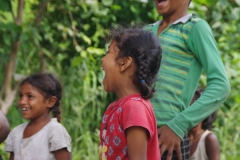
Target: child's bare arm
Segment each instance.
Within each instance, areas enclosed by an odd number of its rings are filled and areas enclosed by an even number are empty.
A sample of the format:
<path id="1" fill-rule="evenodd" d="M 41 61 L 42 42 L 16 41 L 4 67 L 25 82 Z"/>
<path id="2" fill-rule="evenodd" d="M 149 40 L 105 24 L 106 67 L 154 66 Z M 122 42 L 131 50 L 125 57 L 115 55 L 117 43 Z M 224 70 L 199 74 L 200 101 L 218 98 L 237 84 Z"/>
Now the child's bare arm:
<path id="1" fill-rule="evenodd" d="M 127 140 L 128 151 L 128 155 L 130 160 L 146 160 L 147 158 L 147 144 L 148 132 L 145 128 L 135 126 L 137 127 L 131 127 L 126 130 Z"/>
<path id="2" fill-rule="evenodd" d="M 66 148 L 64 148 L 53 152 L 55 156 L 56 160 L 71 160 L 71 153 L 69 152 L 68 151 Z"/>
<path id="3" fill-rule="evenodd" d="M 7 137 L 10 131 L 10 127 L 7 119 L 3 113 L 2 112 L 1 110 L 0 112 L 0 143 L 2 143 Z"/>
<path id="4" fill-rule="evenodd" d="M 10 152 L 10 160 L 14 160 L 14 153 L 12 152 Z"/>
<path id="5" fill-rule="evenodd" d="M 208 158 L 209 156 L 209 160 L 220 160 L 220 148 L 219 144 L 218 139 L 213 133 L 211 133 L 206 137 L 205 142 L 206 151 Z"/>

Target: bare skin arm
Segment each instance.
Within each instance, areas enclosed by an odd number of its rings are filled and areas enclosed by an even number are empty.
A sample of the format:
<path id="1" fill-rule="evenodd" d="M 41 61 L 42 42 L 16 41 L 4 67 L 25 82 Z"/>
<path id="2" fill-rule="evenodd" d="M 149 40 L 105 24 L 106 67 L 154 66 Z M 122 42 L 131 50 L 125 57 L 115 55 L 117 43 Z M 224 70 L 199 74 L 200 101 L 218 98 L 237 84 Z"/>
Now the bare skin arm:
<path id="1" fill-rule="evenodd" d="M 216 136 L 212 133 L 211 133 L 206 137 L 205 142 L 205 146 L 207 155 L 209 158 L 209 160 L 220 160 L 220 148 L 218 140 Z"/>
<path id="2" fill-rule="evenodd" d="M 71 153 L 66 150 L 68 149 L 64 148 L 53 152 L 55 156 L 56 160 L 71 160 Z"/>
<path id="3" fill-rule="evenodd" d="M 10 152 L 10 160 L 14 160 L 14 153 L 12 152 Z"/>
<path id="4" fill-rule="evenodd" d="M 1 110 L 0 112 L 0 143 L 2 143 L 7 137 L 10 131 L 10 127 L 7 119 L 3 113 L 2 112 Z"/>
<path id="5" fill-rule="evenodd" d="M 127 140 L 128 152 L 129 160 L 147 160 L 147 142 L 148 132 L 145 128 L 141 127 L 131 127 L 126 130 Z"/>
<path id="6" fill-rule="evenodd" d="M 175 150 L 177 154 L 178 158 L 178 160 L 182 160 L 181 152 L 181 148 L 180 143 L 181 145 L 181 140 L 168 126 L 164 126 L 160 128 L 158 128 L 159 139 L 159 143 L 161 154 L 162 156 L 165 151 L 169 152 L 168 153 L 167 158 L 166 160 L 171 160 L 172 158 L 173 149 L 174 150 Z"/>

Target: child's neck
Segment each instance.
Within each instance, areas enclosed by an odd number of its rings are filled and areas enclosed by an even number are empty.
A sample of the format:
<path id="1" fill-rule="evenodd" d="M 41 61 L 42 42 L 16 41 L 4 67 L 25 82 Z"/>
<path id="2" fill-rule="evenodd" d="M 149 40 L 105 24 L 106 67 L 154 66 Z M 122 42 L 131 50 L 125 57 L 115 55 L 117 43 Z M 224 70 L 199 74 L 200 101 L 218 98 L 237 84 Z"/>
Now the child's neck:
<path id="1" fill-rule="evenodd" d="M 185 12 L 178 14 L 176 16 L 176 14 L 173 16 L 163 16 L 161 23 L 158 30 L 158 34 L 159 34 L 170 25 L 181 18 L 187 15 L 188 13 L 186 12 Z"/>
<path id="2" fill-rule="evenodd" d="M 31 120 L 28 125 L 33 126 L 43 126 L 48 123 L 51 119 L 51 117 L 50 116 L 46 116 L 46 117 L 39 119 L 35 120 Z"/>
<path id="3" fill-rule="evenodd" d="M 201 136 L 205 131 L 206 130 L 200 130 L 196 131 L 195 132 L 193 131 L 189 136 L 190 140 L 193 141 L 200 138 Z"/>
<path id="4" fill-rule="evenodd" d="M 133 94 L 137 94 L 141 93 L 137 90 L 133 91 L 127 90 L 125 92 L 119 93 L 117 94 L 118 100 L 119 100 L 129 95 Z"/>
<path id="5" fill-rule="evenodd" d="M 23 138 L 28 138 L 32 136 L 42 129 L 43 127 L 51 121 L 51 117 L 49 116 L 47 116 L 47 117 L 36 120 L 31 120 L 27 126 L 26 127 L 23 134 Z"/>
<path id="6" fill-rule="evenodd" d="M 192 156 L 196 149 L 200 139 L 205 131 L 205 129 L 204 131 L 201 127 L 201 125 L 199 125 L 191 129 L 188 135 L 190 140 L 190 156 Z"/>
<path id="7" fill-rule="evenodd" d="M 200 139 L 198 138 L 202 136 L 201 135 L 206 131 L 201 128 L 202 124 L 201 122 L 200 124 L 199 124 L 195 127 L 191 129 L 188 135 L 191 141 L 198 139 Z"/>
<path id="8" fill-rule="evenodd" d="M 129 95 L 134 94 L 140 93 L 139 88 L 134 84 L 133 84 L 132 80 L 127 79 L 127 80 L 125 79 L 121 79 L 121 83 L 118 88 L 117 88 L 115 93 L 117 94 L 118 99 L 121 99 Z"/>

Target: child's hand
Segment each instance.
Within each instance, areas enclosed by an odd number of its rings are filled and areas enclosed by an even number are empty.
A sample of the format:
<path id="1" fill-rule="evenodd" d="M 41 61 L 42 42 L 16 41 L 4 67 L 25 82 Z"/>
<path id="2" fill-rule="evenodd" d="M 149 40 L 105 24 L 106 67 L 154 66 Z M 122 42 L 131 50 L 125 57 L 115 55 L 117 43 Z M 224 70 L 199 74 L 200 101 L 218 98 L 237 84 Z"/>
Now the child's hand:
<path id="1" fill-rule="evenodd" d="M 178 158 L 178 160 L 182 160 L 181 151 L 181 145 L 180 147 L 181 140 L 168 126 L 164 126 L 160 128 L 158 128 L 159 141 L 160 151 L 162 156 L 165 151 L 167 151 L 168 152 L 166 160 L 170 160 L 172 159 L 172 155 L 174 149 L 175 150 L 177 154 Z"/>
<path id="2" fill-rule="evenodd" d="M 99 159 L 102 160 L 106 160 L 105 152 L 107 152 L 107 146 L 103 145 L 104 146 L 99 146 Z"/>

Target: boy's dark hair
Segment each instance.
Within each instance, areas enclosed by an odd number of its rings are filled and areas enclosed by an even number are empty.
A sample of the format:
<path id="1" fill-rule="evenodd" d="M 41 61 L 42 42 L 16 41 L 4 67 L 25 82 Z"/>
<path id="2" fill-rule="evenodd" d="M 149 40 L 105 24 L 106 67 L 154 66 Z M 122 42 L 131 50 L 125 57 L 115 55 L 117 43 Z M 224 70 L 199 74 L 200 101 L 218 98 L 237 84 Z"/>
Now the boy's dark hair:
<path id="1" fill-rule="evenodd" d="M 212 114 L 202 121 L 202 126 L 201 126 L 203 130 L 212 130 L 212 125 L 213 123 L 216 119 L 217 115 L 217 111 L 213 112 Z M 194 101 L 196 100 L 200 97 L 203 92 L 203 90 L 199 89 L 198 88 L 195 92 L 193 99 Z"/>
<path id="2" fill-rule="evenodd" d="M 146 31 L 141 28 L 137 27 L 133 28 L 126 28 L 120 27 L 117 29 L 112 29 L 110 33 L 107 38 L 108 41 L 114 40 L 119 51 L 118 55 L 116 58 L 116 62 L 118 58 L 128 57 L 128 56 L 132 57 L 136 65 L 135 76 L 133 82 L 135 85 L 139 87 L 140 91 L 141 97 L 145 99 L 150 99 L 155 91 L 154 87 L 151 86 L 155 81 L 160 65 L 161 61 L 162 53 L 159 40 L 153 33 Z"/>
<path id="3" fill-rule="evenodd" d="M 20 86 L 27 83 L 33 86 L 37 89 L 38 89 L 41 94 L 46 98 L 51 98 L 49 97 L 54 96 L 57 98 L 56 102 L 53 107 L 49 108 L 52 113 L 53 117 L 56 117 L 59 123 L 61 119 L 60 115 L 60 111 L 59 107 L 60 105 L 60 101 L 62 97 L 62 87 L 60 83 L 52 74 L 48 73 L 41 73 L 39 74 L 35 74 L 31 75 L 25 79 L 21 82 Z"/>

